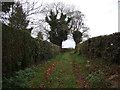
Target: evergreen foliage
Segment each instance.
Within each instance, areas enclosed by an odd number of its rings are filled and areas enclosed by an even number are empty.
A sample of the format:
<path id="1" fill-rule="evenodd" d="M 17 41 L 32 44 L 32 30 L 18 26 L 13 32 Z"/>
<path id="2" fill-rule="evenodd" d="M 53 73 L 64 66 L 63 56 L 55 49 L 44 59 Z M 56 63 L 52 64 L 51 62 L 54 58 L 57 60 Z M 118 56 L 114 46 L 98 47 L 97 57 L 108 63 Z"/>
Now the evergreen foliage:
<path id="1" fill-rule="evenodd" d="M 43 40 L 43 37 L 42 32 L 39 32 L 37 36 L 37 39 L 42 40 Z"/>
<path id="2" fill-rule="evenodd" d="M 21 4 L 19 3 L 21 2 L 17 2 L 17 4 L 16 2 L 13 8 L 12 12 L 8 20 L 9 20 L 9 26 L 11 26 L 11 27 L 19 29 L 24 30 L 26 29 L 29 23 L 29 20 L 27 20 L 27 16 L 25 12 L 24 13 L 23 8 Z"/>
<path id="3" fill-rule="evenodd" d="M 3 12 L 8 13 L 10 11 L 10 7 L 14 5 L 16 3 L 12 2 L 2 2 L 2 10 Z"/>
<path id="4" fill-rule="evenodd" d="M 9 76 L 13 74 L 15 72 L 30 66 L 33 65 L 38 64 L 42 61 L 47 60 L 58 54 L 60 51 L 59 47 L 53 44 L 46 41 L 44 41 L 32 38 L 29 33 L 24 31 L 24 30 L 15 29 L 7 26 L 3 24 L 2 27 L 2 34 L 3 32 L 2 37 L 2 73 L 3 77 Z"/>
<path id="5" fill-rule="evenodd" d="M 94 57 L 94 59 L 97 58 L 103 58 L 105 60 L 114 62 L 118 64 L 120 64 L 120 33 L 115 33 L 110 35 L 106 36 L 108 35 L 102 36 L 100 36 L 88 39 L 88 40 L 82 43 L 77 45 L 76 50 L 76 52 L 80 54 L 93 59 Z"/>
<path id="6" fill-rule="evenodd" d="M 56 15 L 51 9 L 50 16 L 46 16 L 46 19 L 45 19 L 48 24 L 50 25 L 51 31 L 49 31 L 49 38 L 51 42 L 61 47 L 62 47 L 62 41 L 67 40 L 67 36 L 69 31 L 68 24 L 70 22 L 70 18 L 67 18 L 66 14 L 61 13 L 63 12 L 60 13 L 61 15 L 59 19 L 57 19 L 58 12 Z"/>
<path id="7" fill-rule="evenodd" d="M 81 32 L 77 30 L 78 31 L 74 31 L 73 34 L 73 38 L 76 44 L 76 45 L 80 42 L 82 41 L 82 33 Z"/>

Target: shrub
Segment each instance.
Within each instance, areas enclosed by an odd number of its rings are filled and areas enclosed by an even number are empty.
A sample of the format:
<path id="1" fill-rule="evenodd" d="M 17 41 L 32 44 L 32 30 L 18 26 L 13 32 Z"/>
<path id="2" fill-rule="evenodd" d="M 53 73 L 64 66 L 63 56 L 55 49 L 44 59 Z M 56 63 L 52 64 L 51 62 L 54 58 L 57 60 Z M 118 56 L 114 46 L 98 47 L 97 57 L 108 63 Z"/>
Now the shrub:
<path id="1" fill-rule="evenodd" d="M 12 88 L 11 89 L 14 87 L 15 88 L 22 88 L 20 87 L 25 88 L 26 86 L 26 88 L 30 87 L 29 83 L 28 83 L 31 79 L 32 78 L 33 78 L 35 74 L 34 75 L 34 70 L 33 70 L 30 68 L 26 68 L 25 70 L 21 70 L 17 72 L 15 72 L 14 76 L 8 78 L 4 78 L 3 85 L 2 87 L 5 88 L 10 88 L 8 89 Z"/>
<path id="2" fill-rule="evenodd" d="M 100 36 L 88 39 L 88 40 L 82 43 L 77 45 L 76 50 L 76 52 L 80 54 L 88 57 L 93 59 L 94 58 L 104 58 L 102 59 L 110 61 L 120 64 L 120 33 L 114 33 L 114 34 L 102 36 Z"/>
<path id="3" fill-rule="evenodd" d="M 13 74 L 13 73 L 22 69 L 25 69 L 26 67 L 30 67 L 31 65 L 36 64 L 44 60 L 46 60 L 53 57 L 54 56 L 58 54 L 59 54 L 60 50 L 61 49 L 57 46 L 49 42 L 36 39 L 31 37 L 29 33 L 24 30 L 20 30 L 9 27 L 3 24 L 2 27 L 2 70 L 3 76 L 8 76 Z"/>

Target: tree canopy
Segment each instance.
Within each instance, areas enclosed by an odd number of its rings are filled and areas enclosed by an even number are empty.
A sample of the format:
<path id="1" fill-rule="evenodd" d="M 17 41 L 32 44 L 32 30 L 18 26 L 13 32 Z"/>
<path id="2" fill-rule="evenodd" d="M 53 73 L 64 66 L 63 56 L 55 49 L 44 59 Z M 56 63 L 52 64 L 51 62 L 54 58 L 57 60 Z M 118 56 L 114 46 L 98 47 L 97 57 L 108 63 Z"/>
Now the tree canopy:
<path id="1" fill-rule="evenodd" d="M 23 30 L 26 30 L 31 33 L 31 30 L 33 30 L 31 36 L 35 30 L 36 32 L 36 35 L 38 35 L 38 32 L 42 32 L 43 37 L 47 37 L 50 41 L 51 42 L 61 47 L 62 47 L 62 42 L 68 39 L 68 35 L 74 36 L 73 37 L 73 38 L 76 44 L 77 44 L 83 40 L 83 38 L 88 37 L 88 32 L 87 32 L 89 28 L 84 24 L 84 20 L 85 16 L 84 15 L 81 11 L 77 10 L 76 11 L 73 7 L 65 5 L 64 3 L 58 2 L 60 3 L 44 4 L 45 5 L 41 4 L 38 8 L 35 2 L 31 3 L 30 3 L 27 1 L 24 3 L 20 1 L 21 2 L 9 3 L 3 3 L 3 10 L 5 13 L 9 11 L 11 6 L 12 6 L 11 12 L 9 13 L 8 18 L 8 24 L 9 26 Z M 39 17 L 34 17 L 37 15 L 35 14 L 43 15 L 45 15 L 40 17 L 41 19 L 37 18 Z M 33 28 L 27 29 L 27 28 L 29 26 Z M 37 25 L 39 28 L 36 29 Z M 49 26 L 46 28 L 47 24 Z M 47 28 L 50 27 L 49 29 Z M 5 6 L 6 5 L 8 6 Z M 34 16 L 31 16 L 32 15 Z"/>
<path id="2" fill-rule="evenodd" d="M 62 46 L 62 41 L 66 40 L 69 38 L 67 37 L 69 34 L 72 35 L 74 40 L 76 44 L 82 41 L 86 34 L 86 38 L 88 34 L 87 32 L 89 28 L 86 25 L 85 27 L 84 20 L 85 16 L 84 15 L 81 11 L 72 9 L 71 7 L 67 7 L 62 3 L 55 3 L 50 6 L 47 6 L 47 10 L 45 7 L 47 13 L 45 19 L 45 21 L 49 24 L 50 28 L 50 31 L 48 31 L 49 38 L 48 39 L 53 43 L 59 46 Z M 45 10 L 44 11 L 45 13 Z"/>
<path id="3" fill-rule="evenodd" d="M 27 18 L 26 14 L 23 10 L 22 5 L 21 6 L 20 2 L 19 2 L 15 3 L 15 4 L 13 8 L 12 12 L 8 20 L 9 20 L 9 26 L 23 30 L 26 29 L 29 23 L 29 19 L 28 21 Z"/>
<path id="4" fill-rule="evenodd" d="M 51 10 L 50 12 L 50 16 L 46 16 L 46 19 L 45 19 L 48 24 L 50 25 L 51 31 L 49 31 L 49 38 L 51 42 L 61 47 L 62 47 L 62 41 L 67 40 L 68 30 L 69 30 L 68 25 L 69 21 L 70 23 L 70 18 L 67 18 L 66 14 L 63 14 L 63 12 L 60 13 L 60 17 L 61 18 L 57 19 L 58 14 L 58 10 L 56 14 L 54 14 L 56 13 Z"/>
<path id="5" fill-rule="evenodd" d="M 81 32 L 77 30 L 78 31 L 74 31 L 73 34 L 73 38 L 76 44 L 76 45 L 80 42 L 82 41 L 82 33 Z"/>
<path id="6" fill-rule="evenodd" d="M 10 7 L 14 5 L 16 3 L 12 2 L 2 2 L 2 10 L 3 12 L 8 13 L 10 11 Z"/>

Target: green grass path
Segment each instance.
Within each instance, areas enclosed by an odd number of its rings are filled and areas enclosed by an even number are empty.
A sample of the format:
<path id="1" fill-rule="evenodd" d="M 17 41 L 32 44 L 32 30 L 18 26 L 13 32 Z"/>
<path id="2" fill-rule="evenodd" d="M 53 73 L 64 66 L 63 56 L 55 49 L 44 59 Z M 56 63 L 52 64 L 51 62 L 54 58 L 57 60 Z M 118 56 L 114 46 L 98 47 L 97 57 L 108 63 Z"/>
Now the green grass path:
<path id="1" fill-rule="evenodd" d="M 32 81 L 31 79 L 31 87 L 37 88 L 41 87 L 50 88 L 78 88 L 79 86 L 76 82 L 76 80 L 73 67 L 72 62 L 75 61 L 78 63 L 82 63 L 85 62 L 81 59 L 83 58 L 77 57 L 72 53 L 63 53 L 59 55 L 50 60 L 44 64 L 41 64 L 43 65 L 37 67 L 36 70 L 36 74 L 34 78 L 33 79 Z M 50 74 L 48 78 L 46 78 L 46 75 L 45 73 L 48 69 L 48 73 L 50 68 Z M 50 66 L 54 63 L 57 62 L 56 66 L 51 69 Z"/>
<path id="2" fill-rule="evenodd" d="M 47 87 L 50 88 L 48 87 L 55 88 L 73 88 L 77 87 L 75 81 L 76 81 L 74 75 L 72 65 L 72 61 L 71 57 L 69 53 L 65 53 L 61 55 L 54 59 L 53 61 L 58 62 L 58 63 L 52 72 L 51 76 L 49 77 L 46 83 L 46 87 Z"/>
<path id="3" fill-rule="evenodd" d="M 95 61 L 89 60 L 89 59 L 73 53 L 72 52 L 68 52 L 66 53 L 62 53 L 51 59 L 47 61 L 43 62 L 40 64 L 39 65 L 28 68 L 25 69 L 18 72 L 12 77 L 9 78 L 4 81 L 3 86 L 4 88 L 9 87 L 14 88 L 12 87 L 29 88 L 107 88 L 111 87 L 111 82 L 107 79 L 105 75 L 106 75 L 104 71 L 103 72 L 104 68 L 103 66 L 107 65 L 105 64 L 104 64 L 102 60 L 93 60 Z M 106 70 L 108 70 L 107 68 Z M 109 66 L 108 67 L 109 69 Z"/>
<path id="4" fill-rule="evenodd" d="M 78 69 L 76 72 L 74 71 L 75 69 L 73 65 L 73 62 L 75 62 L 80 65 L 81 65 L 81 69 L 83 69 L 87 72 L 83 67 L 83 65 L 85 61 L 85 59 L 80 57 L 76 54 L 74 54 L 71 52 L 67 53 L 63 53 L 46 62 L 45 64 L 42 64 L 42 66 L 38 66 L 36 72 L 37 70 L 36 75 L 33 79 L 34 80 L 31 80 L 30 86 L 36 88 L 79 88 L 81 85 L 78 84 L 78 82 L 84 83 L 85 80 L 83 79 L 84 80 L 80 79 L 83 81 L 79 81 L 80 76 L 76 73 L 80 73 Z M 57 63 L 55 66 L 54 63 Z M 85 76 L 81 76 L 82 78 Z M 51 66 L 54 65 L 54 67 Z M 79 70 L 79 67 L 78 68 Z M 79 76 L 76 76 L 77 75 Z"/>

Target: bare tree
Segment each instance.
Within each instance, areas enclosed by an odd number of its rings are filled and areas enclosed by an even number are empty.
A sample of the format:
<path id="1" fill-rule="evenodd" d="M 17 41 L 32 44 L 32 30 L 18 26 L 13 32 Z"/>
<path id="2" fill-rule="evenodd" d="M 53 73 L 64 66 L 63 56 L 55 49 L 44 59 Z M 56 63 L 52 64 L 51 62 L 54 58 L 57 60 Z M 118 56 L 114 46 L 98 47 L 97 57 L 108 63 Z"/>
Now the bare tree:
<path id="1" fill-rule="evenodd" d="M 42 11 L 43 13 L 43 15 L 49 16 L 50 14 L 51 9 L 56 15 L 57 13 L 57 18 L 61 17 L 60 16 L 60 13 L 62 13 L 66 14 L 67 17 L 72 18 L 72 19 L 69 24 L 69 29 L 70 33 L 68 33 L 72 36 L 73 36 L 73 32 L 76 31 L 80 31 L 82 33 L 82 37 L 83 39 L 88 38 L 89 34 L 88 36 L 88 31 L 89 29 L 85 24 L 84 22 L 85 16 L 81 11 L 77 10 L 76 11 L 72 5 L 72 7 L 68 5 L 63 4 L 63 3 L 60 2 L 58 3 L 47 4 L 46 7 L 45 5 Z M 45 29 L 47 32 L 51 30 L 50 29 L 48 30 Z"/>
<path id="2" fill-rule="evenodd" d="M 39 14 L 41 13 L 42 5 L 42 3 L 40 4 L 41 3 L 37 4 L 39 2 L 33 2 L 35 1 L 31 2 L 28 0 L 21 0 L 17 1 L 20 2 L 23 8 L 23 10 L 27 17 L 27 19 L 29 19 L 31 24 L 35 24 L 31 22 L 34 22 L 36 19 L 33 18 L 34 15 Z M 0 11 L 2 12 L 0 12 L 0 17 L 1 21 L 7 22 L 5 23 L 8 24 L 9 22 L 9 20 L 8 19 L 11 14 L 13 10 L 13 8 L 14 4 L 11 8 L 9 5 L 9 11 L 5 12 Z M 3 5 L 3 8 L 6 8 L 6 5 Z M 15 1 L 14 3 L 16 3 Z"/>
<path id="3" fill-rule="evenodd" d="M 57 2 L 59 3 L 44 4 L 42 8 L 41 13 L 43 16 L 43 17 L 50 16 L 50 12 L 52 12 L 50 11 L 55 12 L 53 13 L 57 15 L 57 19 L 59 19 L 61 15 L 61 13 L 66 14 L 69 12 L 73 11 L 74 9 L 74 7 L 72 6 L 68 6 L 61 2 Z M 49 35 L 49 31 L 51 30 L 50 27 L 51 26 L 47 23 L 46 22 L 44 18 L 43 20 L 39 21 L 40 27 L 41 25 L 43 30 L 41 31 L 45 34 L 42 35 L 44 35 L 48 38 L 45 39 L 48 39 Z M 68 17 L 67 15 L 67 17 L 66 20 Z"/>
<path id="4" fill-rule="evenodd" d="M 88 31 L 90 29 L 85 25 L 84 20 L 85 19 L 85 15 L 80 11 L 77 10 L 76 11 L 69 12 L 67 13 L 68 17 L 71 17 L 72 19 L 71 22 L 69 23 L 69 26 L 71 30 L 71 32 L 70 32 L 72 36 L 74 34 L 75 37 L 75 33 L 80 33 L 80 35 L 77 35 L 81 37 L 78 37 L 77 39 L 79 38 L 79 40 L 76 42 L 78 43 L 83 40 L 82 39 L 89 38 Z M 76 40 L 74 39 L 76 41 Z M 82 35 L 82 36 L 81 36 Z M 79 41 L 79 42 L 78 41 Z"/>
<path id="5" fill-rule="evenodd" d="M 13 2 L 4 2 L 0 1 L 0 7 L 2 7 L 2 10 L 0 12 L 0 21 L 3 23 L 7 24 L 8 22 L 7 20 L 8 18 L 9 13 L 11 6 L 12 8 L 15 3 Z"/>

